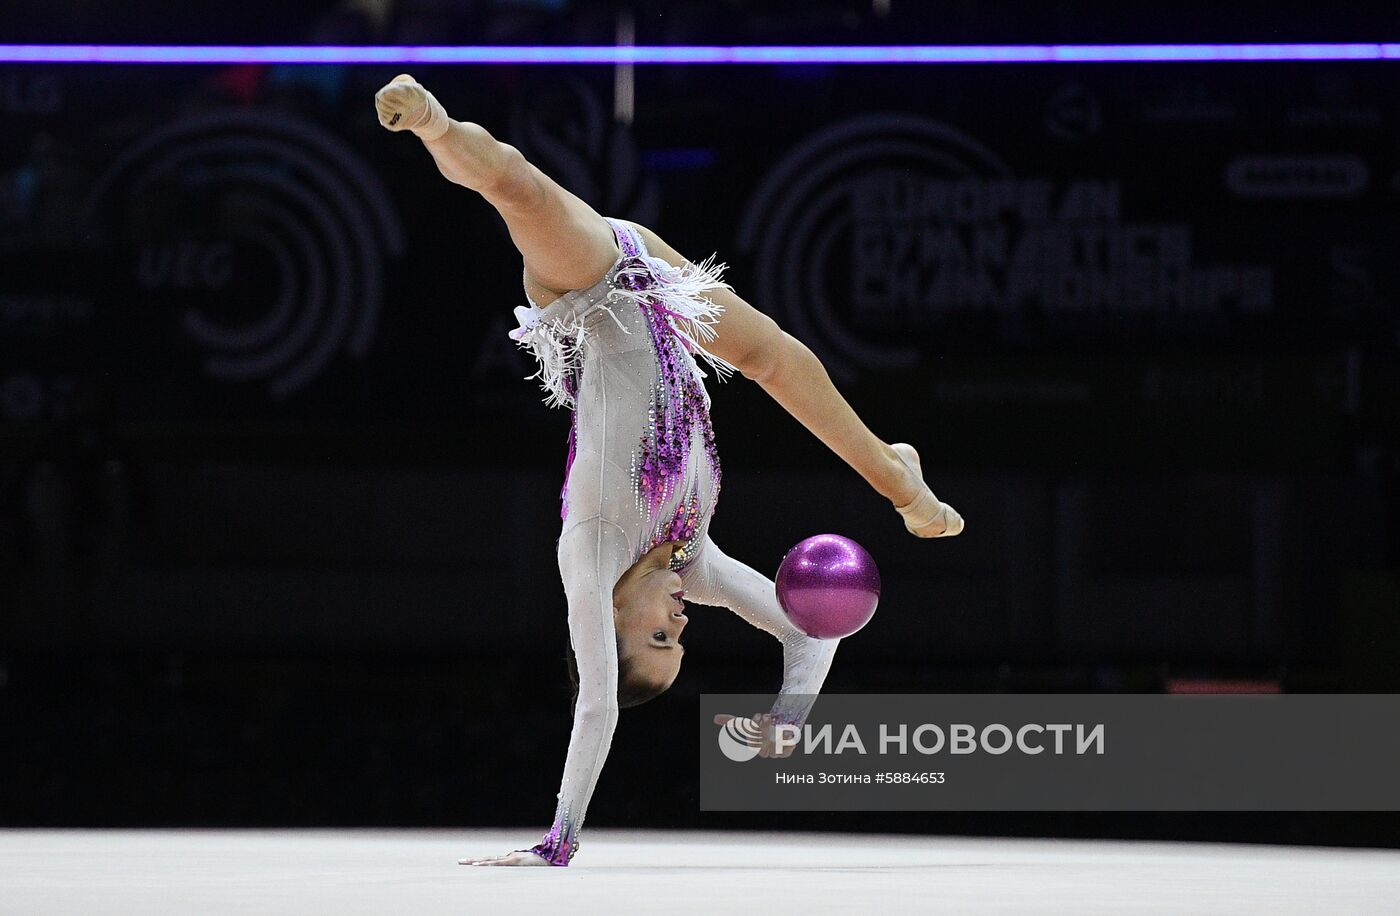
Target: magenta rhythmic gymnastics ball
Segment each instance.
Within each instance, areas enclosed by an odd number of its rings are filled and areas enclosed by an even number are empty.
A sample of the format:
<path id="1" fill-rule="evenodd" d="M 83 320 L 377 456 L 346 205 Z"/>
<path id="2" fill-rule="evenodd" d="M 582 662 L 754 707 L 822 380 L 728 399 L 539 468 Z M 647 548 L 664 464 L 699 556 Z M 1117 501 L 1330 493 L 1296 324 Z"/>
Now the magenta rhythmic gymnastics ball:
<path id="1" fill-rule="evenodd" d="M 775 584 L 778 601 L 791 621 L 806 634 L 815 638 L 830 639 L 848 636 L 862 628 L 871 618 L 878 604 L 881 586 L 879 571 L 871 555 L 853 540 L 836 534 L 822 534 L 805 539 L 788 551 L 781 562 Z"/>

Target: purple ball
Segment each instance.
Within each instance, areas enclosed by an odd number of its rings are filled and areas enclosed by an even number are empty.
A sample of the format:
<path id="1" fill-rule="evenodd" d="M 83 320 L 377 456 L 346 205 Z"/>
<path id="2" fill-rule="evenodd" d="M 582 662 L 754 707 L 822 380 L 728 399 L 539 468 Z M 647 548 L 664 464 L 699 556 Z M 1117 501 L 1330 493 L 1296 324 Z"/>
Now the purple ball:
<path id="1" fill-rule="evenodd" d="M 808 636 L 824 639 L 841 638 L 855 633 L 870 620 L 878 604 L 881 586 L 879 571 L 871 555 L 862 547 L 851 539 L 836 534 L 822 534 L 805 539 L 789 550 L 781 562 L 775 583 L 778 601 L 791 621 Z"/>

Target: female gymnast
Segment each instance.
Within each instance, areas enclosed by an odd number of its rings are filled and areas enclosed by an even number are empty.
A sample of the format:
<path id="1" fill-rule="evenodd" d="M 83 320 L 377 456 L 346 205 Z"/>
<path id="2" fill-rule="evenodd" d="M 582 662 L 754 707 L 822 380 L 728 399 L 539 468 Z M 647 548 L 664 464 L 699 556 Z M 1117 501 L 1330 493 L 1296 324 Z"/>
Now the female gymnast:
<path id="1" fill-rule="evenodd" d="M 523 284 L 530 305 L 514 309 L 520 326 L 509 335 L 536 357 L 547 403 L 572 409 L 557 552 L 577 673 L 574 717 L 555 819 L 539 845 L 500 856 L 460 860 L 470 865 L 567 865 L 578 848 L 578 832 L 614 733 L 619 708 L 644 702 L 671 686 L 685 651 L 678 640 L 687 622 L 682 598 L 731 610 L 782 641 L 783 687 L 765 722 L 803 722 L 828 671 L 838 640 L 814 640 L 792 626 L 778 605 L 772 580 L 722 552 L 707 532 L 720 488 L 720 468 L 698 356 L 722 378 L 736 371 L 754 381 L 897 508 L 910 532 L 920 537 L 956 536 L 965 524 L 956 511 L 936 498 L 922 478 L 918 453 L 907 443 L 888 444 L 873 435 L 839 393 L 814 353 L 721 282 L 722 264 L 689 262 L 646 227 L 601 216 L 476 123 L 452 121 L 432 94 L 408 75 L 399 75 L 375 95 L 378 118 L 389 131 L 410 130 L 422 140 L 445 178 L 478 193 L 500 213 L 524 262 Z"/>

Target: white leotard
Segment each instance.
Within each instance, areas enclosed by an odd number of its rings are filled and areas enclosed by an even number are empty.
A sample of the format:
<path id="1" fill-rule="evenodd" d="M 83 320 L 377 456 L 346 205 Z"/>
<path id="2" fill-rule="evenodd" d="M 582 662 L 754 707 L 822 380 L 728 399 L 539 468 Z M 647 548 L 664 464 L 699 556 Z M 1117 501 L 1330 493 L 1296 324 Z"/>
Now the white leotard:
<path id="1" fill-rule="evenodd" d="M 570 636 L 578 667 L 579 691 L 554 824 L 534 851 L 554 864 L 565 865 L 574 853 L 585 811 L 610 745 L 617 718 L 617 658 L 611 594 L 620 576 L 650 549 L 666 541 L 683 541 L 671 564 L 682 578 L 689 602 L 726 607 L 782 641 L 784 680 L 773 714 L 782 721 L 803 722 L 829 668 L 838 640 L 815 640 L 796 629 L 780 609 L 772 580 L 723 553 L 707 533 L 720 491 L 720 469 L 698 355 L 722 377 L 734 368 L 703 349 L 721 310 L 701 293 L 722 286 L 722 268 L 709 261 L 677 268 L 650 255 L 633 225 L 610 218 L 620 253 L 609 272 L 590 288 L 573 291 L 544 307 L 517 308 L 520 325 L 510 336 L 536 356 L 548 403 L 574 409 L 557 559 L 567 600 Z"/>

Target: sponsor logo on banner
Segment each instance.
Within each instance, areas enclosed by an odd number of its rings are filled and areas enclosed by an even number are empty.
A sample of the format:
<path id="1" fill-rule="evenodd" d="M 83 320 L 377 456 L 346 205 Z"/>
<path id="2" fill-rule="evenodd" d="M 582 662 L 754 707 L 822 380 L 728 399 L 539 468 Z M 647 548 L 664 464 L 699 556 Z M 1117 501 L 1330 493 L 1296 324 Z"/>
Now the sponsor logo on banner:
<path id="1" fill-rule="evenodd" d="M 1358 102 L 1355 82 L 1352 77 L 1338 70 L 1330 70 L 1319 75 L 1314 86 L 1314 100 L 1288 107 L 1285 114 L 1288 125 L 1299 128 L 1374 128 L 1384 125 L 1384 119 L 1378 108 Z"/>
<path id="2" fill-rule="evenodd" d="M 1230 191 L 1240 198 L 1274 199 L 1323 199 L 1356 197 L 1365 190 L 1369 182 L 1369 169 L 1357 155 L 1343 154 L 1339 155 L 1261 155 L 1236 157 L 1227 166 L 1225 180 Z"/>
<path id="3" fill-rule="evenodd" d="M 1176 82 L 1169 84 L 1164 95 L 1151 98 L 1143 104 L 1143 116 L 1147 121 L 1168 122 L 1225 122 L 1234 120 L 1239 114 L 1233 102 L 1217 98 L 1212 87 L 1202 82 Z"/>

